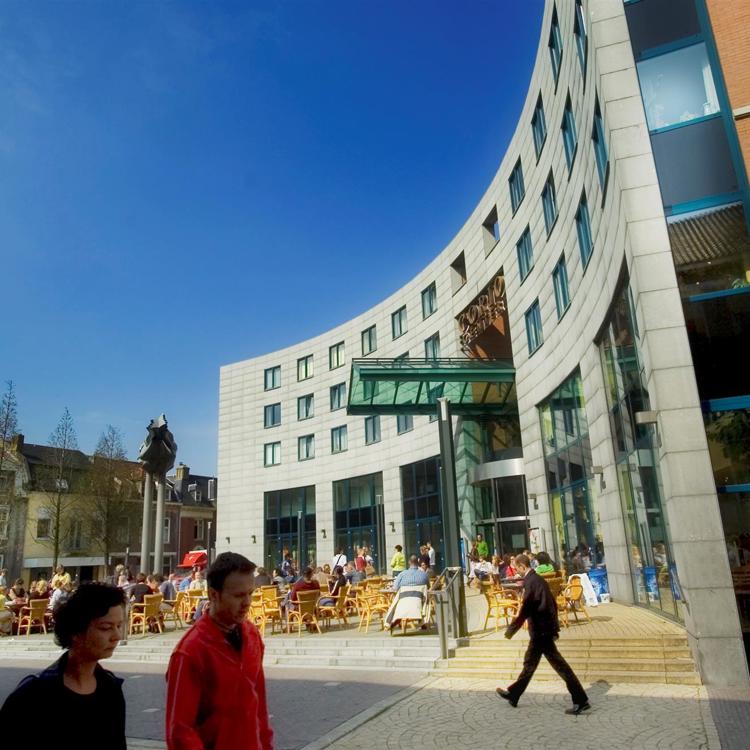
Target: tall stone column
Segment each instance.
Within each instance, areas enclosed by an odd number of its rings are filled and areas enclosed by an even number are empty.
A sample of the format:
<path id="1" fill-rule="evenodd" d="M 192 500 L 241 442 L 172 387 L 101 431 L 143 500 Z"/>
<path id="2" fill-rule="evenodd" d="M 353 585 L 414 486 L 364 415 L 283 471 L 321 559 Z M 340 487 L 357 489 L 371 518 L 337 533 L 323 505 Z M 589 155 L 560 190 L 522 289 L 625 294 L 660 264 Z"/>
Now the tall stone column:
<path id="1" fill-rule="evenodd" d="M 163 549 L 164 545 L 163 538 L 165 511 L 166 481 L 166 475 L 161 475 L 157 481 L 157 495 L 155 525 L 155 538 L 154 573 L 161 575 L 163 571 Z"/>
<path id="2" fill-rule="evenodd" d="M 148 572 L 152 545 L 151 521 L 153 498 L 153 477 L 150 472 L 146 472 L 145 477 L 143 509 L 140 572 Z"/>

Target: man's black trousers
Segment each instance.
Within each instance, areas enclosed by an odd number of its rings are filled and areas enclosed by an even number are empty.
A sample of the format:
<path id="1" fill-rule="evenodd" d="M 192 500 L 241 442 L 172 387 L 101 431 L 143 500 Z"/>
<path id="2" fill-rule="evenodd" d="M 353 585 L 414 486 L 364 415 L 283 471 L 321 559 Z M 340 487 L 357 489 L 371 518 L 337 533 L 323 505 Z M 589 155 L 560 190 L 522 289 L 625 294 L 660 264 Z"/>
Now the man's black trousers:
<path id="1" fill-rule="evenodd" d="M 580 682 L 569 665 L 558 650 L 553 635 L 532 637 L 526 652 L 522 671 L 516 682 L 509 686 L 508 690 L 514 700 L 518 700 L 527 687 L 543 655 L 558 674 L 564 680 L 572 698 L 573 703 L 578 705 L 588 702 L 586 693 Z"/>

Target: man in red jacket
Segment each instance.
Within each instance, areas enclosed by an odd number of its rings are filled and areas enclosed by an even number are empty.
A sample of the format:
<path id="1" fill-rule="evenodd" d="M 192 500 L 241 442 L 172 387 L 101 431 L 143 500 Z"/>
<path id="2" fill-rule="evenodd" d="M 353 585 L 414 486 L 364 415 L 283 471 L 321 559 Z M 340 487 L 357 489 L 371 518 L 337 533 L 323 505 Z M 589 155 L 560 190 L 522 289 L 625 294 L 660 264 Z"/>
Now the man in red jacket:
<path id="1" fill-rule="evenodd" d="M 255 564 L 240 554 L 228 552 L 219 554 L 207 574 L 209 602 L 206 616 L 201 617 L 181 640 L 172 655 L 167 674 L 166 738 L 168 750 L 272 750 L 273 734 L 269 724 L 263 667 L 263 644 L 257 629 L 247 618 L 253 589 Z"/>

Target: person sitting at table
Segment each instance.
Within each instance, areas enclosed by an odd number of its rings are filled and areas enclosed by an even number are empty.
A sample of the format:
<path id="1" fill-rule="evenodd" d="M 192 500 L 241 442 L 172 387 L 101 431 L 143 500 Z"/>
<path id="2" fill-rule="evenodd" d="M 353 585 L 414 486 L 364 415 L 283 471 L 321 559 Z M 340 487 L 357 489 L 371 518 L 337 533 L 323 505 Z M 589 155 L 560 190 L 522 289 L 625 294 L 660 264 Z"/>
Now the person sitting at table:
<path id="1" fill-rule="evenodd" d="M 10 635 L 12 629 L 13 615 L 11 611 L 6 608 L 6 595 L 7 589 L 4 585 L 0 587 L 0 635 Z"/>
<path id="2" fill-rule="evenodd" d="M 194 580 L 189 584 L 188 590 L 206 590 L 206 584 L 205 577 L 203 571 L 198 570 L 195 575 Z"/>
<path id="3" fill-rule="evenodd" d="M 8 598 L 10 602 L 21 601 L 22 604 L 26 604 L 27 600 L 27 596 L 23 579 L 19 578 L 15 580 L 13 585 L 8 592 Z"/>
<path id="4" fill-rule="evenodd" d="M 430 582 L 428 573 L 419 568 L 419 558 L 415 555 L 411 555 L 409 559 L 409 568 L 398 575 L 395 580 L 393 586 L 394 591 L 398 591 L 401 586 L 419 586 L 424 585 L 429 586 Z"/>
<path id="5" fill-rule="evenodd" d="M 320 599 L 319 604 L 323 606 L 330 606 L 334 604 L 340 592 L 347 584 L 347 580 L 343 573 L 343 568 L 340 566 L 336 566 L 334 574 L 335 578 L 330 583 L 330 595 Z"/>
<path id="6" fill-rule="evenodd" d="M 298 604 L 298 594 L 302 591 L 320 591 L 320 584 L 313 577 L 313 569 L 308 566 L 304 571 L 302 576 L 292 587 L 287 597 L 286 606 L 294 610 Z"/>
<path id="7" fill-rule="evenodd" d="M 548 553 L 544 551 L 540 551 L 536 556 L 537 565 L 535 569 L 535 572 L 540 575 L 546 573 L 555 573 L 555 568 Z"/>
<path id="8" fill-rule="evenodd" d="M 286 581 L 280 568 L 274 568 L 272 577 L 271 582 L 278 587 L 284 586 L 286 585 Z"/>
<path id="9" fill-rule="evenodd" d="M 56 582 L 50 601 L 48 609 L 54 613 L 58 606 L 69 598 L 72 588 L 71 584 L 63 584 L 62 580 L 58 579 Z"/>
<path id="10" fill-rule="evenodd" d="M 265 568 L 259 567 L 256 572 L 254 579 L 254 585 L 256 589 L 262 586 L 266 586 L 273 585 L 273 581 L 271 576 L 270 576 Z"/>
<path id="11" fill-rule="evenodd" d="M 35 587 L 28 593 L 28 601 L 39 599 L 49 599 L 49 593 L 47 581 L 43 579 L 39 579 L 36 583 Z"/>
<path id="12" fill-rule="evenodd" d="M 63 586 L 65 583 L 71 584 L 72 582 L 71 577 L 69 573 L 65 572 L 65 568 L 61 565 L 57 565 L 55 569 L 54 575 L 52 576 L 51 583 L 53 587 L 57 580 L 60 580 Z"/>
<path id="13" fill-rule="evenodd" d="M 145 573 L 139 572 L 136 577 L 136 582 L 131 592 L 131 603 L 142 604 L 144 601 L 144 596 L 153 593 L 150 587 L 147 583 L 147 577 Z"/>
<path id="14" fill-rule="evenodd" d="M 344 566 L 344 575 L 349 583 L 356 585 L 366 578 L 364 571 L 359 571 L 355 569 L 354 563 L 350 562 Z"/>
<path id="15" fill-rule="evenodd" d="M 501 574 L 501 579 L 508 579 L 516 577 L 517 572 L 514 566 L 515 557 L 506 554 L 502 557 L 505 564 L 504 569 Z"/>
<path id="16" fill-rule="evenodd" d="M 474 569 L 475 577 L 481 582 L 490 580 L 492 572 L 492 568 L 487 556 L 481 556 L 479 561 Z"/>
<path id="17" fill-rule="evenodd" d="M 326 591 L 329 587 L 329 576 L 323 571 L 322 567 L 319 566 L 314 569 L 314 577 L 319 583 L 322 590 Z"/>

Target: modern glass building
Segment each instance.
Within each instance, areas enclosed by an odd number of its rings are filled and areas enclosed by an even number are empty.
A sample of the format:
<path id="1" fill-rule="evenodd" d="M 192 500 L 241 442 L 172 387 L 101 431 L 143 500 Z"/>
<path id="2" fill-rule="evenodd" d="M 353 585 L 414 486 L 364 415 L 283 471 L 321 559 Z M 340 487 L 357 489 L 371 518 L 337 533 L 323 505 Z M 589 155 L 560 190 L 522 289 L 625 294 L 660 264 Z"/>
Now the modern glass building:
<path id="1" fill-rule="evenodd" d="M 384 570 L 396 543 L 410 553 L 430 540 L 441 564 L 446 547 L 437 403 L 446 398 L 452 411 L 459 533 L 464 547 L 480 532 L 498 554 L 544 548 L 569 571 L 584 570 L 606 577 L 612 597 L 684 624 L 704 682 L 737 685 L 749 681 L 742 630 L 750 631 L 750 610 L 742 588 L 750 573 L 750 394 L 738 358 L 750 324 L 747 155 L 750 147 L 750 85 L 742 74 L 748 19 L 728 18 L 723 4 L 712 0 L 555 0 L 547 1 L 526 103 L 497 173 L 463 226 L 422 272 L 383 302 L 331 331 L 288 348 L 221 368 L 218 468 L 223 490 L 218 512 L 218 543 L 275 567 L 286 549 L 303 562 L 327 562 L 339 545 L 349 557 L 365 543 Z"/>

